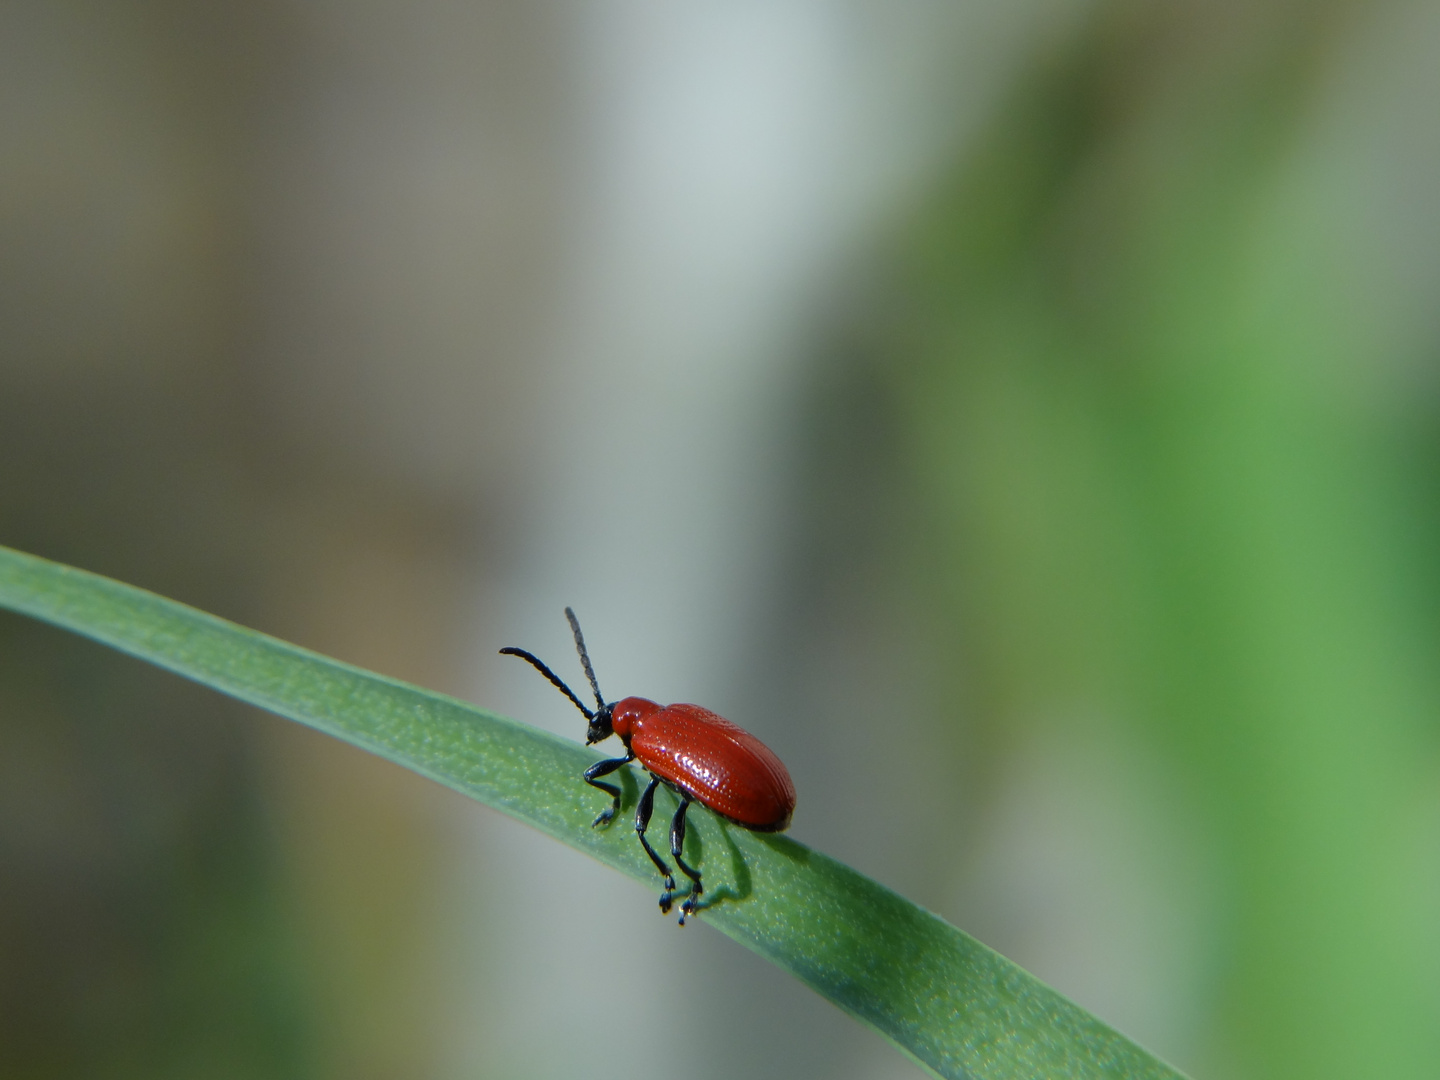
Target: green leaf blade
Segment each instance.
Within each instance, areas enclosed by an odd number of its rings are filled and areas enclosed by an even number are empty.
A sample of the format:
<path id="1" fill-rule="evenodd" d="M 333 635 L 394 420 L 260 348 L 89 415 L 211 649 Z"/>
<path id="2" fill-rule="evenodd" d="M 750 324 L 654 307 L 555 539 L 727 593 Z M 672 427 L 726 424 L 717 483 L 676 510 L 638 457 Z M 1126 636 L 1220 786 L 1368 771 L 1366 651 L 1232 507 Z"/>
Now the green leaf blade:
<path id="1" fill-rule="evenodd" d="M 1007 1080 L 1011 1078 L 1175 1078 L 1181 1075 L 997 953 L 874 881 L 786 837 L 750 833 L 706 812 L 692 812 L 690 839 L 706 874 L 704 921 L 787 970 L 852 1015 L 873 1027 L 918 1063 L 941 1077 Z M 479 800 L 657 888 L 655 871 L 622 823 L 598 831 L 589 824 L 604 802 L 577 779 L 595 755 L 580 745 L 455 700 L 335 661 L 162 597 L 92 574 L 0 547 L 0 606 L 64 627 L 272 712 L 348 741 Z M 623 805 L 633 809 L 640 779 L 634 770 L 621 771 Z"/>

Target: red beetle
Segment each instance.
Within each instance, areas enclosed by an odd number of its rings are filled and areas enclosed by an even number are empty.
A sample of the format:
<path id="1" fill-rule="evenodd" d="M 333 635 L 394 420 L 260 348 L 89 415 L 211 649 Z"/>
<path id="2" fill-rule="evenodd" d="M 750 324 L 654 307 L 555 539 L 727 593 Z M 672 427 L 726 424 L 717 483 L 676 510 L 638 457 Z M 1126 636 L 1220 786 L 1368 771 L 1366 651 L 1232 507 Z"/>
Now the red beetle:
<path id="1" fill-rule="evenodd" d="M 645 835 L 653 810 L 655 790 L 662 782 L 680 798 L 670 829 L 671 854 L 682 872 L 691 880 L 689 894 L 681 905 L 680 926 L 693 911 L 703 890 L 700 873 L 689 866 L 682 857 L 687 811 L 693 800 L 738 825 L 754 831 L 781 832 L 789 826 L 797 798 L 789 772 L 772 751 L 752 735 L 713 712 L 692 704 L 660 705 L 647 699 L 632 696 L 607 705 L 603 700 L 575 613 L 568 606 L 564 611 L 571 625 L 579 657 L 598 704 L 592 712 L 558 676 L 532 653 L 510 646 L 499 652 L 520 657 L 534 666 L 571 700 L 588 719 L 587 746 L 617 734 L 625 745 L 626 756 L 597 762 L 583 773 L 585 782 L 611 795 L 611 804 L 596 817 L 593 828 L 608 824 L 620 807 L 621 789 L 598 779 L 637 759 L 652 777 L 637 805 L 635 828 L 641 844 L 666 881 L 659 903 L 662 912 L 668 913 L 678 892 L 672 871 L 651 846 Z"/>

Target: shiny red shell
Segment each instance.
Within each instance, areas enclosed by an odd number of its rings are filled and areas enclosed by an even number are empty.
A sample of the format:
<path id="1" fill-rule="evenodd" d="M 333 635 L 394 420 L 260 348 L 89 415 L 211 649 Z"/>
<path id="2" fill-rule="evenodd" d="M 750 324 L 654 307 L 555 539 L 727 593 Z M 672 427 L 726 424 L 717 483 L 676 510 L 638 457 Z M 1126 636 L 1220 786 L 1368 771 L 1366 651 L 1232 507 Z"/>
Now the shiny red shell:
<path id="1" fill-rule="evenodd" d="M 789 826 L 796 802 L 795 788 L 784 764 L 758 738 L 713 712 L 692 704 L 660 705 L 647 699 L 629 696 L 613 705 L 612 727 L 649 772 L 674 785 L 720 815 L 751 830 L 779 833 Z"/>

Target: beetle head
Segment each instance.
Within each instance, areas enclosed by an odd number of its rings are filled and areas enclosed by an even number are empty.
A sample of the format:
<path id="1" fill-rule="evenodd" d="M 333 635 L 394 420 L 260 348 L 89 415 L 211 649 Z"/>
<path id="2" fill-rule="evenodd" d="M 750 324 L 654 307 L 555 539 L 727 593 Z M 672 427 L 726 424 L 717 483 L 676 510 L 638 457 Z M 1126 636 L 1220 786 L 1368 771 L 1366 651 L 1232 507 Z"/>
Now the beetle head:
<path id="1" fill-rule="evenodd" d="M 585 744 L 591 745 L 604 740 L 614 734 L 613 719 L 614 703 L 603 706 L 590 717 Z"/>

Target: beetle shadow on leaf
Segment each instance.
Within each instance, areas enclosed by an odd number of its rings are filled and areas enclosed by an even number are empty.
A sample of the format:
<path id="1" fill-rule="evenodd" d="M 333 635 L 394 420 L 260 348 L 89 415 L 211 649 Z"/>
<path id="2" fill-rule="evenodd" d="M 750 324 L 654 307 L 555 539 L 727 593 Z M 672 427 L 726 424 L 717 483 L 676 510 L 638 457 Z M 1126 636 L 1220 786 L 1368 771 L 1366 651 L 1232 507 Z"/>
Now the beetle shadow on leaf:
<path id="1" fill-rule="evenodd" d="M 704 898 L 697 906 L 697 911 L 702 911 L 719 905 L 725 902 L 738 902 L 746 899 L 752 894 L 752 878 L 747 864 L 730 833 L 731 825 L 717 816 L 715 820 L 720 836 L 729 855 L 730 865 L 730 882 L 705 893 Z M 703 845 L 699 851 L 703 857 Z"/>
<path id="2" fill-rule="evenodd" d="M 813 853 L 810 848 L 788 837 L 777 834 L 755 833 L 756 840 L 779 855 L 793 862 L 804 864 L 808 864 Z"/>
<path id="3" fill-rule="evenodd" d="M 621 803 L 617 817 L 627 815 L 633 816 L 639 797 L 639 782 L 634 768 L 621 768 L 617 773 L 621 790 Z"/>

